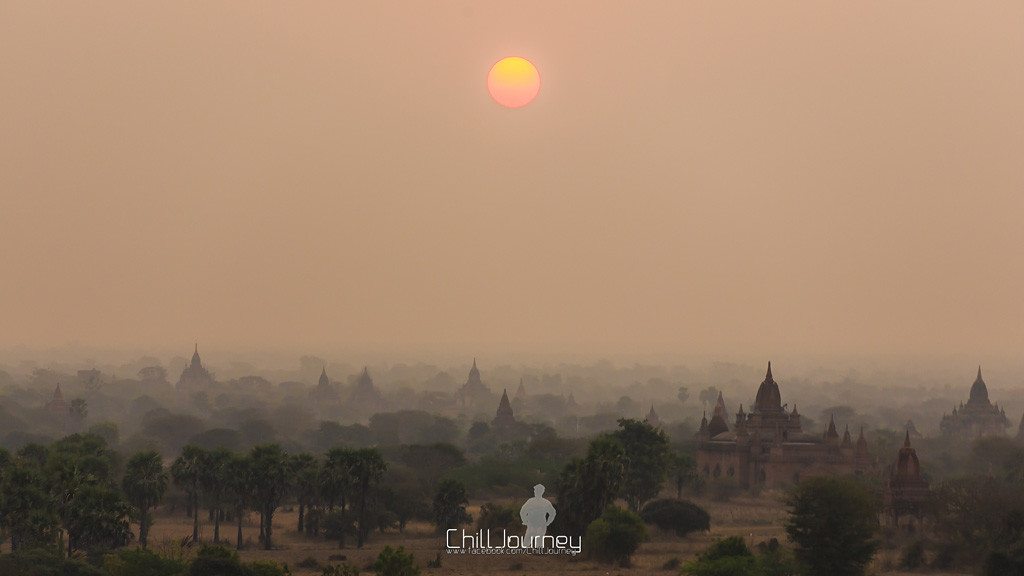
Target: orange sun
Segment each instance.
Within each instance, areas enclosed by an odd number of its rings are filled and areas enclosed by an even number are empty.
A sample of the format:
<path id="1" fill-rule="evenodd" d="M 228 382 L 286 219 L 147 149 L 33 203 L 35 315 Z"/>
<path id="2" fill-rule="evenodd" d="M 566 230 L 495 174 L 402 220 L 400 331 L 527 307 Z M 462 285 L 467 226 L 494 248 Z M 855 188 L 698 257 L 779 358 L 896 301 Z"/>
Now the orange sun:
<path id="1" fill-rule="evenodd" d="M 527 59 L 520 57 L 506 57 L 494 64 L 488 73 L 487 82 L 488 91 L 493 99 L 498 103 L 509 108 L 520 108 L 530 103 L 538 94 L 540 87 L 540 76 L 535 66 Z"/>

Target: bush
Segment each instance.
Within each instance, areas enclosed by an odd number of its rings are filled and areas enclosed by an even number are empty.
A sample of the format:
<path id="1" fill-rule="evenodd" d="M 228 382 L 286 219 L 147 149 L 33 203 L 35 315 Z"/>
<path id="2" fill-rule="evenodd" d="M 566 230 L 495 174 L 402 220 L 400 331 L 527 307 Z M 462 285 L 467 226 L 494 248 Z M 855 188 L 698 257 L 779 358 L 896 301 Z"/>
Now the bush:
<path id="1" fill-rule="evenodd" d="M 513 507 L 505 505 L 492 503 L 486 503 L 481 506 L 480 513 L 476 526 L 478 530 L 489 530 L 516 529 L 522 525 L 517 510 Z"/>
<path id="2" fill-rule="evenodd" d="M 800 573 L 791 553 L 782 547 L 776 538 L 758 544 L 756 556 L 748 547 L 742 537 L 734 536 L 716 542 L 699 555 L 696 560 L 686 564 L 683 568 L 682 574 L 692 576 L 790 576 Z"/>
<path id="3" fill-rule="evenodd" d="M 761 576 L 761 571 L 756 558 L 749 549 L 742 537 L 734 536 L 716 542 L 698 556 L 696 560 L 686 564 L 681 573 L 691 576 Z"/>
<path id="4" fill-rule="evenodd" d="M 374 571 L 380 576 L 418 576 L 420 572 L 419 568 L 412 553 L 405 552 L 403 547 L 399 546 L 396 550 L 390 546 L 386 546 L 382 551 L 373 565 Z"/>
<path id="5" fill-rule="evenodd" d="M 126 549 L 114 554 L 110 554 L 105 557 L 103 564 L 106 571 L 111 576 L 178 576 L 186 573 L 187 564 L 181 560 L 165 557 L 145 549 Z"/>
<path id="6" fill-rule="evenodd" d="M 603 562 L 616 563 L 625 567 L 629 566 L 630 558 L 646 538 L 646 529 L 641 518 L 635 514 L 626 510 L 613 506 L 606 509 L 600 518 L 590 523 L 587 528 L 584 540 L 584 547 L 590 557 Z"/>
<path id="7" fill-rule="evenodd" d="M 0 556 L 0 576 L 105 576 L 101 570 L 79 560 L 67 559 L 59 551 L 46 549 L 30 549 L 28 550 L 18 550 L 12 553 Z"/>
<path id="8" fill-rule="evenodd" d="M 212 546 L 206 545 L 200 550 L 192 564 L 189 571 L 189 576 L 287 576 L 290 572 L 274 562 L 262 561 L 255 561 L 244 564 L 240 563 L 237 552 L 220 546 Z"/>
<path id="9" fill-rule="evenodd" d="M 900 561 L 901 568 L 912 570 L 916 569 L 924 565 L 925 555 L 925 548 L 923 542 L 917 541 L 907 547 L 904 551 Z"/>
<path id="10" fill-rule="evenodd" d="M 641 516 L 646 523 L 653 524 L 664 531 L 671 531 L 681 538 L 692 532 L 710 530 L 710 516 L 705 510 L 689 501 L 681 500 L 662 499 L 649 502 L 641 512 Z"/>
<path id="11" fill-rule="evenodd" d="M 244 565 L 243 569 L 246 576 L 288 576 L 291 572 L 272 561 L 253 561 Z"/>
<path id="12" fill-rule="evenodd" d="M 189 572 L 189 576 L 248 576 L 239 561 L 237 552 L 220 546 L 207 546 L 201 548 L 191 566 Z"/>
<path id="13" fill-rule="evenodd" d="M 359 570 L 355 565 L 344 563 L 339 565 L 327 566 L 322 569 L 321 576 L 358 576 Z"/>

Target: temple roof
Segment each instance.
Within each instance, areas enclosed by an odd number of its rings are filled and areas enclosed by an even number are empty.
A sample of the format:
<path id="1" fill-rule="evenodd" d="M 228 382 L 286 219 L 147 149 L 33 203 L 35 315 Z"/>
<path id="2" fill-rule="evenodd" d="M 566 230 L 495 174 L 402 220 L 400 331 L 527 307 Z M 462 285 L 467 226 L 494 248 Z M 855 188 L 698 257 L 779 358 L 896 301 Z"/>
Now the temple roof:
<path id="1" fill-rule="evenodd" d="M 198 353 L 198 344 L 196 341 L 194 353 L 191 359 L 191 367 L 201 367 L 201 361 L 200 357 Z"/>
<path id="2" fill-rule="evenodd" d="M 322 372 L 319 378 L 319 386 L 330 386 L 330 380 L 326 373 L 325 365 L 322 369 Z"/>
<path id="3" fill-rule="evenodd" d="M 971 387 L 968 404 L 974 405 L 979 404 L 986 405 L 990 404 L 987 387 L 982 376 L 981 368 L 979 365 L 976 379 Z"/>
<path id="4" fill-rule="evenodd" d="M 915 449 L 911 447 L 909 430 L 906 434 L 904 443 L 898 454 L 897 460 L 894 472 L 896 478 L 902 480 L 920 480 L 920 463 Z"/>
<path id="5" fill-rule="evenodd" d="M 507 389 L 505 389 L 500 400 L 499 405 L 496 412 L 496 416 L 494 420 L 495 424 L 504 423 L 509 423 L 514 422 L 514 413 L 507 393 Z"/>
<path id="6" fill-rule="evenodd" d="M 839 436 L 835 423 L 834 414 L 832 414 L 831 418 L 825 433 L 825 438 L 838 438 Z"/>
<path id="7" fill-rule="evenodd" d="M 781 412 L 783 409 L 781 403 L 781 394 L 779 388 L 772 375 L 771 362 L 769 362 L 765 378 L 758 389 L 753 410 L 754 413 L 769 412 Z"/>

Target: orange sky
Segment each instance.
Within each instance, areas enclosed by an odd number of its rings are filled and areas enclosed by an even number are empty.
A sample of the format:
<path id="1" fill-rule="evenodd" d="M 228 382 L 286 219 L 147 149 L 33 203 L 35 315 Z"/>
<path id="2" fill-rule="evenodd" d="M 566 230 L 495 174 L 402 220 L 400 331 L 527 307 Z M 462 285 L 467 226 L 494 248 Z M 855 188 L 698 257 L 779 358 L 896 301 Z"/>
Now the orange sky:
<path id="1" fill-rule="evenodd" d="M 224 348 L 261 346 L 321 351 L 357 345 L 584 351 L 630 350 L 716 354 L 945 353 L 1020 355 L 1024 331 L 1024 2 L 671 2 L 98 2 L 0 2 L 0 346 L 65 343 L 189 350 L 194 339 Z M 484 83 L 490 64 L 512 53 L 536 62 L 545 84 L 537 100 L 523 110 L 504 110 L 488 98 Z"/>

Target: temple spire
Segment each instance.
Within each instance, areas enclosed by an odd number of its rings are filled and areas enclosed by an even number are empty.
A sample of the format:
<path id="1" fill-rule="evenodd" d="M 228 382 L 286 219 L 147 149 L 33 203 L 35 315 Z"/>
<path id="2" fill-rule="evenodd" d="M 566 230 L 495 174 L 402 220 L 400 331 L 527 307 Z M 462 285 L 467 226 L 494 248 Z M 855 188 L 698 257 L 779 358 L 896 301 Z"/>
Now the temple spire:
<path id="1" fill-rule="evenodd" d="M 912 445 L 910 443 L 910 439 L 909 430 L 907 430 L 905 435 L 904 448 L 908 448 Z"/>
<path id="2" fill-rule="evenodd" d="M 768 381 L 774 380 L 773 379 L 771 365 L 771 361 L 770 362 L 769 360 L 765 379 Z"/>

